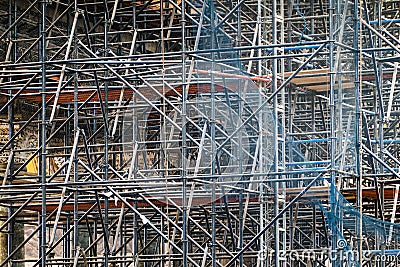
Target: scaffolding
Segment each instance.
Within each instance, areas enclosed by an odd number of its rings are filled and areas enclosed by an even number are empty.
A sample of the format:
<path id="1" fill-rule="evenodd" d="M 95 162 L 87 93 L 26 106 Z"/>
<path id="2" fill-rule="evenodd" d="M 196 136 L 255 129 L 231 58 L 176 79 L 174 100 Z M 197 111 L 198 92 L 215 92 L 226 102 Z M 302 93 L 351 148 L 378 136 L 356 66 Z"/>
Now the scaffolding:
<path id="1" fill-rule="evenodd" d="M 400 16 L 400 1 L 296 0 L 237 0 L 232 1 L 194 0 L 64 0 L 1 0 L 0 61 L 0 266 L 132 266 L 136 267 L 219 266 L 398 266 L 400 259 L 400 220 L 397 215 L 400 186 L 400 159 L 398 129 L 400 121 L 400 106 L 398 84 Z"/>

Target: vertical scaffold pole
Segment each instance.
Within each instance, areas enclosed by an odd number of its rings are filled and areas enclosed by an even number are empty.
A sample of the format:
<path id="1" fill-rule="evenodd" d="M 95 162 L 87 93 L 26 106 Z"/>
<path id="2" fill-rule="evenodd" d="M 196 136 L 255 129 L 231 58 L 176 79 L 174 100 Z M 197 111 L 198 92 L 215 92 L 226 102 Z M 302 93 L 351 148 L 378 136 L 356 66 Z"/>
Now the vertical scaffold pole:
<path id="1" fill-rule="evenodd" d="M 363 39 L 359 35 L 361 31 L 360 28 L 362 24 L 360 22 L 360 17 L 359 6 L 358 1 L 355 1 L 354 10 L 353 12 L 354 16 L 354 59 L 355 75 L 354 79 L 355 89 L 355 117 L 356 115 L 355 124 L 355 137 L 356 159 L 356 175 L 358 176 L 357 187 L 357 206 L 360 213 L 357 224 L 358 244 L 357 242 L 358 260 L 361 265 L 363 260 L 362 251 L 362 222 L 363 224 L 362 216 L 363 212 L 362 205 L 362 170 L 361 168 L 362 160 L 360 145 L 360 140 L 362 140 L 362 130 L 361 95 L 361 73 L 362 61 L 361 59 L 362 55 L 360 50 L 362 49 L 361 43 Z"/>
<path id="2" fill-rule="evenodd" d="M 182 62 L 182 112 L 181 116 L 182 124 L 182 168 L 181 172 L 182 188 L 182 245 L 183 267 L 187 267 L 188 240 L 187 239 L 187 193 L 186 188 L 187 184 L 186 167 L 186 114 L 186 104 L 188 87 L 186 79 L 186 39 L 185 41 L 186 35 L 185 29 L 186 23 L 185 18 L 186 14 L 186 10 L 185 0 L 182 0 L 181 7 L 181 16 L 182 38 L 181 40 L 182 44 L 181 58 Z"/>
<path id="3" fill-rule="evenodd" d="M 279 128 L 278 123 L 277 102 L 277 94 L 273 99 L 274 121 L 274 168 L 274 172 L 276 173 L 278 172 L 279 154 L 278 136 Z M 273 0 L 272 3 L 271 20 L 272 18 L 272 43 L 274 46 L 277 42 L 277 23 L 276 19 L 277 5 L 276 0 Z M 277 53 L 277 49 L 275 46 L 273 49 L 272 70 L 272 91 L 274 94 L 278 87 L 277 84 L 277 71 L 278 60 L 276 57 Z M 278 267 L 279 261 L 279 223 L 277 219 L 274 228 L 274 248 L 275 252 L 274 257 L 275 266 Z M 275 182 L 274 185 L 274 217 L 279 213 L 279 205 L 278 200 L 279 194 L 279 183 Z"/>
<path id="4" fill-rule="evenodd" d="M 73 253 L 70 255 L 79 255 L 80 251 L 79 242 L 79 230 L 80 228 L 78 220 L 79 220 L 79 210 L 78 206 L 79 198 L 79 191 L 77 185 L 74 188 L 74 202 L 73 225 L 74 228 L 73 233 L 73 247 L 72 245 Z M 78 78 L 77 65 L 75 62 L 73 66 L 74 71 L 73 76 L 74 95 L 73 102 L 73 132 L 74 136 L 77 136 L 79 131 L 78 96 Z M 72 150 L 73 155 L 71 157 L 73 160 L 73 179 L 74 183 L 78 182 L 79 178 L 78 171 L 78 159 L 77 154 L 73 148 Z M 73 28 L 71 32 L 73 44 L 73 52 L 72 60 L 76 60 L 78 56 L 78 52 L 76 31 Z M 74 5 L 75 19 L 79 18 L 78 17 L 78 5 L 77 0 L 75 0 Z M 65 52 L 68 53 L 68 50 Z"/>
<path id="5" fill-rule="evenodd" d="M 108 75 L 109 73 L 107 68 L 104 72 L 105 81 L 104 84 L 104 113 L 105 111 L 104 117 L 104 160 L 104 180 L 108 181 L 109 156 L 109 140 L 108 119 Z M 104 200 L 104 225 L 105 223 L 104 232 L 105 230 L 104 237 L 104 249 L 105 247 L 104 256 L 104 267 L 109 265 L 109 238 L 108 228 L 109 220 L 108 218 L 109 214 L 109 198 L 106 196 Z M 109 12 L 108 8 L 107 1 L 104 1 L 104 53 L 104 57 L 108 57 L 108 39 L 109 37 L 108 32 L 110 23 L 109 19 Z"/>
<path id="6" fill-rule="evenodd" d="M 258 253 L 259 267 L 263 267 L 268 266 L 267 243 L 267 239 L 264 233 L 260 238 L 259 252 Z M 260 46 L 262 45 L 262 31 L 264 28 L 262 10 L 263 5 L 262 0 L 258 0 L 257 3 L 257 34 L 256 32 L 257 40 L 257 45 Z M 266 188 L 265 184 L 261 183 L 260 194 L 260 204 L 259 206 L 260 210 L 259 214 L 259 231 L 261 231 L 264 227 L 265 218 L 267 213 L 264 209 L 266 204 L 264 192 Z M 254 155 L 258 158 L 260 172 L 264 172 L 263 152 L 263 143 L 264 139 L 261 135 L 260 140 L 260 146 L 261 148 L 258 155 Z M 258 77 L 260 77 L 263 75 L 262 66 L 262 61 L 258 59 L 257 64 Z M 260 111 L 259 118 L 259 129 L 263 129 L 264 125 L 263 124 L 264 120 L 263 116 L 266 116 Z M 262 55 L 262 50 L 258 48 L 257 55 L 260 59 Z M 258 87 L 259 92 L 262 92 L 263 84 L 259 82 Z M 264 100 L 260 93 L 259 100 L 259 106 Z"/>
<path id="7" fill-rule="evenodd" d="M 212 185 L 211 200 L 211 221 L 212 241 L 211 248 L 212 260 L 211 267 L 217 267 L 216 258 L 216 205 L 215 201 L 216 195 L 216 183 L 215 179 L 216 157 L 215 131 L 215 88 L 214 81 L 215 61 L 215 53 L 214 51 L 216 47 L 215 17 L 215 13 L 213 0 L 209 0 L 210 19 L 211 31 L 210 30 L 211 38 L 211 58 L 212 62 L 211 71 L 211 116 L 210 120 L 211 142 L 211 172 Z"/>
<path id="8" fill-rule="evenodd" d="M 329 0 L 329 5 L 328 9 L 329 15 L 329 27 L 330 25 L 329 34 L 329 57 L 328 61 L 329 67 L 329 101 L 330 123 L 330 163 L 331 167 L 330 178 L 330 208 L 332 216 L 330 221 L 332 234 L 331 243 L 331 254 L 332 267 L 336 267 L 337 265 L 336 256 L 337 258 L 336 249 L 337 242 L 336 219 L 336 209 L 337 211 L 336 202 L 335 163 L 335 97 L 334 93 L 335 81 L 335 77 L 334 70 L 335 66 L 334 61 L 334 36 L 335 24 L 334 20 L 335 2 L 334 0 Z"/>
<path id="9" fill-rule="evenodd" d="M 46 251 L 47 247 L 46 232 L 46 193 L 46 149 L 46 132 L 47 128 L 46 121 L 46 55 L 47 57 L 46 50 L 46 0 L 41 0 L 41 17 L 40 30 L 41 36 L 39 53 L 40 57 L 39 59 L 41 63 L 41 76 L 41 103 L 42 107 L 41 118 L 40 141 L 41 150 L 39 156 L 40 160 L 39 171 L 41 179 L 41 192 L 42 196 L 41 203 L 41 218 L 40 222 L 41 226 L 40 239 L 40 251 L 39 256 L 41 260 L 41 266 L 46 267 Z"/>

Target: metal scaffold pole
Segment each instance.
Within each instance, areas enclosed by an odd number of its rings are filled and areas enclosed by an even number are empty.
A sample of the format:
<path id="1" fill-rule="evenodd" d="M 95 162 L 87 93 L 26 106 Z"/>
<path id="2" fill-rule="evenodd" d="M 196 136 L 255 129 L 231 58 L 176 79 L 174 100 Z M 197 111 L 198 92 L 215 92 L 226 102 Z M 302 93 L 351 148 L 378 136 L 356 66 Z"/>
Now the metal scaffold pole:
<path id="1" fill-rule="evenodd" d="M 46 172 L 47 166 L 46 162 L 47 160 L 46 142 L 47 136 L 47 132 L 46 95 L 46 84 L 47 68 L 46 63 L 47 59 L 46 38 L 47 23 L 46 18 L 46 1 L 41 1 L 41 24 L 40 30 L 41 34 L 40 47 L 41 73 L 41 82 L 42 86 L 41 91 L 41 109 L 40 142 L 41 150 L 39 155 L 40 157 L 40 165 L 38 169 L 40 174 L 41 192 L 41 206 L 40 229 L 40 251 L 39 258 L 42 266 L 46 266 L 47 238 L 46 228 L 47 224 L 47 201 L 47 176 Z"/>

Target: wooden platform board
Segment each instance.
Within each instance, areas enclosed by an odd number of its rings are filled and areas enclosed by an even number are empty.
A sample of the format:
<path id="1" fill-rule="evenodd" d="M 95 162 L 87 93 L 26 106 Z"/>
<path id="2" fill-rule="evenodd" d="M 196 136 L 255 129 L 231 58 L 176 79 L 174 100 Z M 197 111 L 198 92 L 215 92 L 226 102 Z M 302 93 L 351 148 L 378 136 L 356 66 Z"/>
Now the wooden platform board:
<path id="1" fill-rule="evenodd" d="M 329 73 L 329 69 L 323 68 L 324 69 L 306 70 L 302 70 L 291 80 L 291 84 L 293 84 L 299 87 L 307 88 L 307 89 L 319 92 L 329 91 L 330 87 L 329 84 L 330 80 Z M 354 83 L 345 77 L 342 80 L 342 88 L 346 89 L 354 87 Z M 291 76 L 294 72 L 289 72 L 284 75 L 286 79 Z"/>
<path id="2" fill-rule="evenodd" d="M 311 90 L 318 92 L 324 92 L 329 90 L 329 69 L 325 68 L 320 69 L 310 70 L 303 70 L 298 73 L 291 81 L 293 85 Z M 354 82 L 351 77 L 344 74 L 342 77 L 342 88 L 347 89 L 354 88 Z M 361 76 L 361 81 L 369 81 L 373 84 L 375 79 L 375 74 L 371 71 L 364 71 Z M 393 71 L 386 71 L 382 76 L 383 79 L 393 79 Z M 285 75 L 285 80 L 293 74 L 293 72 L 286 72 Z M 396 77 L 400 77 L 400 73 L 398 73 Z M 364 89 L 369 87 L 363 86 Z M 337 86 L 337 83 L 334 85 Z"/>
<path id="3" fill-rule="evenodd" d="M 330 188 L 327 186 L 312 186 L 303 196 L 303 198 L 312 198 L 328 200 L 329 196 Z M 363 199 L 372 201 L 376 201 L 377 199 L 375 188 L 368 187 L 370 188 L 363 188 L 362 193 Z M 347 188 L 342 190 L 342 194 L 348 201 L 352 202 L 357 199 L 357 188 Z M 285 190 L 287 198 L 290 199 L 298 195 L 304 188 L 286 188 Z M 384 193 L 384 199 L 391 200 L 395 198 L 395 188 L 385 188 Z M 399 196 L 400 198 L 400 193 Z"/>

